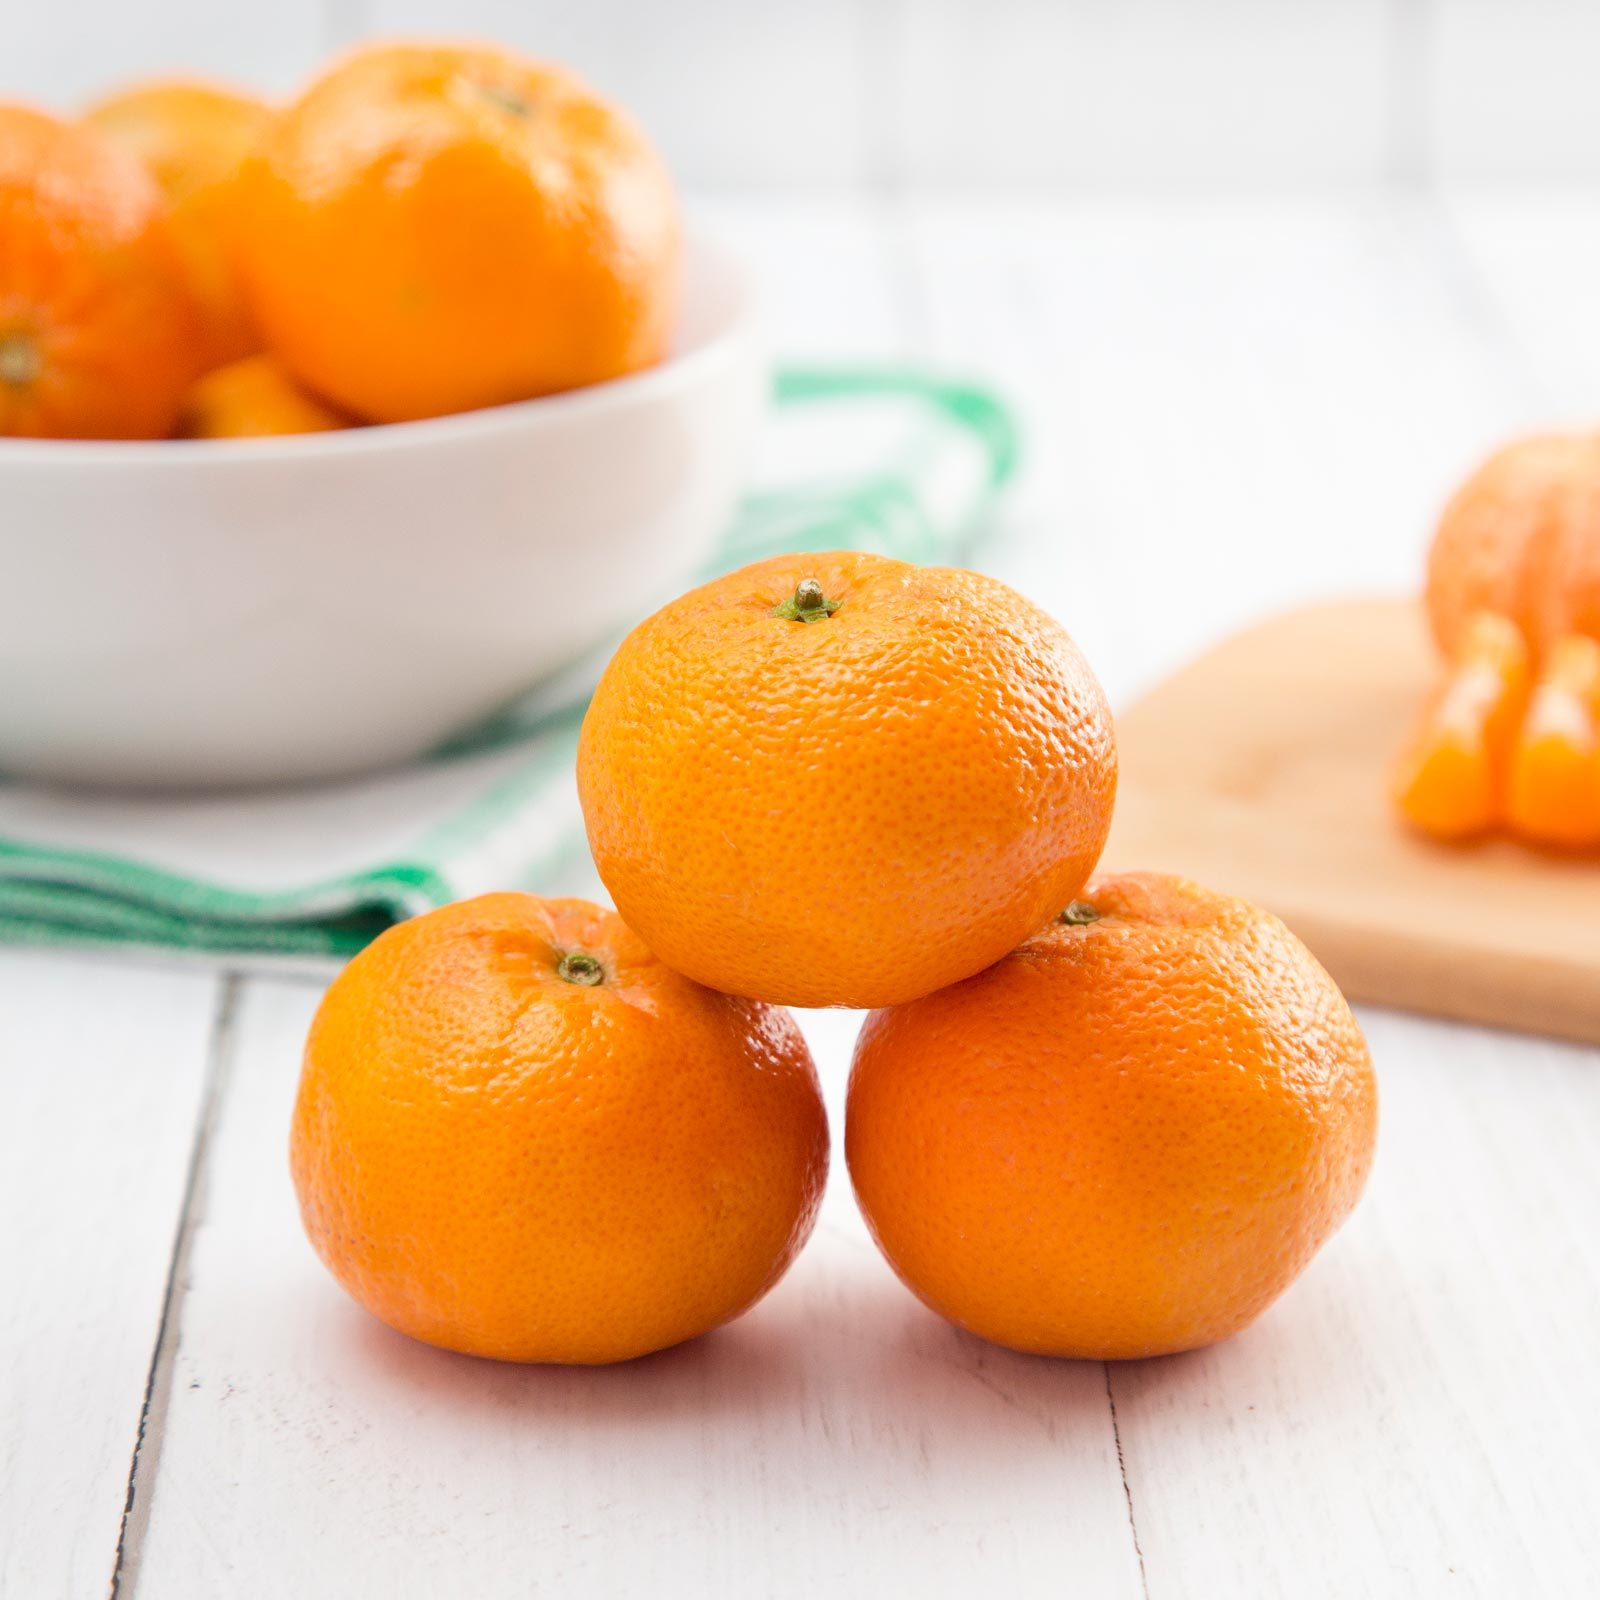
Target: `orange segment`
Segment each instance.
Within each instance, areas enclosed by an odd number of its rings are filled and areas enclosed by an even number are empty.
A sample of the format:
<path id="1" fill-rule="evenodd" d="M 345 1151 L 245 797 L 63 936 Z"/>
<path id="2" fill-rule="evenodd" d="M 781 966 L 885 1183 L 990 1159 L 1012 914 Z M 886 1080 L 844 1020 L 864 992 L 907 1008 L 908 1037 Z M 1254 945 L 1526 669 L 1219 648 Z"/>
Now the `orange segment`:
<path id="1" fill-rule="evenodd" d="M 1600 845 L 1600 642 L 1576 634 L 1556 644 L 1532 698 L 1512 764 L 1507 820 L 1514 831 L 1532 841 L 1567 847 Z"/>
<path id="2" fill-rule="evenodd" d="M 298 387 L 273 357 L 262 355 L 245 358 L 210 372 L 191 388 L 182 408 L 178 432 L 185 438 L 210 439 L 294 435 L 338 430 L 350 426 L 349 421 Z"/>
<path id="3" fill-rule="evenodd" d="M 1470 618 L 1448 676 L 1426 707 L 1420 725 L 1397 770 L 1394 787 L 1396 803 L 1406 819 L 1423 831 L 1442 839 L 1463 839 L 1488 831 L 1503 816 L 1511 752 L 1529 695 L 1530 665 L 1527 643 L 1517 626 L 1504 616 L 1483 611 Z"/>

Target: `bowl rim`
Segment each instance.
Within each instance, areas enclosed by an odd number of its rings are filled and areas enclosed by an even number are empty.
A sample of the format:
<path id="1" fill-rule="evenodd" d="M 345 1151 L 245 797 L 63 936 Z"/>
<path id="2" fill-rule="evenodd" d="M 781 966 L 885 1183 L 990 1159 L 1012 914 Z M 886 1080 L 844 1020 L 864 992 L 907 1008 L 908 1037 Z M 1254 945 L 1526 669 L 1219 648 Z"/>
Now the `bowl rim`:
<path id="1" fill-rule="evenodd" d="M 236 439 L 183 439 L 109 440 L 0 437 L 0 468 L 54 466 L 81 469 L 103 464 L 161 471 L 229 461 L 303 461 L 443 444 L 473 435 L 492 436 L 526 431 L 614 407 L 651 401 L 661 392 L 679 389 L 729 362 L 754 338 L 760 316 L 760 298 L 753 273 L 738 253 L 721 240 L 697 227 L 685 233 L 685 280 L 703 273 L 727 283 L 726 307 L 710 330 L 691 345 L 640 371 L 573 389 L 458 413 L 316 433 Z"/>

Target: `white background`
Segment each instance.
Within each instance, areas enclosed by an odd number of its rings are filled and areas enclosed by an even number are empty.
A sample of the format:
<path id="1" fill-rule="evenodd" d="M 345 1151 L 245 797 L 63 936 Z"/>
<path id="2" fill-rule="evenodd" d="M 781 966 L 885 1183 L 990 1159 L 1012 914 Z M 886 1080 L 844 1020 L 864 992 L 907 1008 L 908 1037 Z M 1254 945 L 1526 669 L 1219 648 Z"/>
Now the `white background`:
<path id="1" fill-rule="evenodd" d="M 0 7 L 0 91 L 66 105 L 141 70 L 203 69 L 284 91 L 305 76 L 328 50 L 367 33 L 483 33 L 571 62 L 638 111 L 690 186 L 897 185 L 1251 190 L 1467 180 L 1540 181 L 1600 177 L 1600 8 L 1584 0 L 674 0 L 282 0 L 244 5 L 223 0 L 4 0 Z"/>

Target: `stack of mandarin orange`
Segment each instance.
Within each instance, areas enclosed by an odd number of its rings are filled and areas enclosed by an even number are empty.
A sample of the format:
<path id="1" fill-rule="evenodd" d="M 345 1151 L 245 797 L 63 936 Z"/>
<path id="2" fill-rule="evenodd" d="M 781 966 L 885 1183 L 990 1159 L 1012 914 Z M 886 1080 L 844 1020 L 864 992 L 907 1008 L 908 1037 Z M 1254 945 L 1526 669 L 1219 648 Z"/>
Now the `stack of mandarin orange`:
<path id="1" fill-rule="evenodd" d="M 1334 982 L 1279 921 L 1252 906 L 1164 876 L 1092 876 L 1110 827 L 1117 775 L 1112 726 L 1098 682 L 1064 630 L 1014 590 L 974 573 L 836 553 L 773 558 L 702 586 L 640 624 L 609 663 L 582 728 L 577 775 L 591 849 L 618 911 L 507 892 L 446 907 L 386 932 L 333 982 L 310 1032 L 293 1123 L 291 1164 L 309 1237 L 343 1286 L 395 1329 L 455 1350 L 519 1361 L 610 1362 L 669 1346 L 737 1316 L 780 1278 L 811 1232 L 828 1166 L 829 1132 L 811 1058 L 786 1005 L 872 1007 L 857 1043 L 846 1112 L 845 1147 L 860 1209 L 893 1269 L 929 1306 L 968 1330 L 1024 1351 L 1093 1358 L 1139 1357 L 1197 1347 L 1243 1329 L 1293 1280 L 1360 1197 L 1374 1149 L 1377 1095 L 1365 1041 Z"/>
<path id="2" fill-rule="evenodd" d="M 632 121 L 565 70 L 480 45 L 386 44 L 356 50 L 281 108 L 220 85 L 174 79 L 139 86 L 95 104 L 75 123 L 26 106 L 0 104 L 0 436 L 133 439 L 293 434 L 428 417 L 533 397 L 625 374 L 658 361 L 666 350 L 678 292 L 679 223 L 673 190 L 661 160 Z"/>
<path id="3" fill-rule="evenodd" d="M 1284 1290 L 1358 1199 L 1372 1154 L 1377 1109 L 1369 1054 L 1329 976 L 1279 922 L 1252 907 L 1169 878 L 1091 877 L 1110 828 L 1117 764 L 1100 686 L 1064 631 L 1017 593 L 975 574 L 835 553 L 767 561 L 694 591 L 640 625 L 609 665 L 583 727 L 578 777 L 592 851 L 618 909 L 498 894 L 413 919 L 379 938 L 330 988 L 309 1038 L 291 1138 L 294 1175 L 309 1236 L 350 1293 L 398 1329 L 451 1349 L 522 1361 L 606 1362 L 666 1347 L 736 1316 L 779 1280 L 811 1231 L 828 1166 L 828 1126 L 808 1048 L 784 1005 L 866 1007 L 847 1106 L 846 1150 L 861 1209 L 895 1271 L 930 1305 L 966 1328 L 1026 1351 L 1119 1358 L 1192 1348 L 1238 1331 Z M 679 219 L 665 170 L 632 122 L 565 73 L 485 46 L 387 45 L 354 52 L 283 108 L 203 84 L 169 83 L 130 90 L 69 123 L 28 108 L 0 107 L 0 434 L 143 438 L 304 432 L 438 415 L 561 390 L 635 370 L 663 354 L 676 300 Z"/>

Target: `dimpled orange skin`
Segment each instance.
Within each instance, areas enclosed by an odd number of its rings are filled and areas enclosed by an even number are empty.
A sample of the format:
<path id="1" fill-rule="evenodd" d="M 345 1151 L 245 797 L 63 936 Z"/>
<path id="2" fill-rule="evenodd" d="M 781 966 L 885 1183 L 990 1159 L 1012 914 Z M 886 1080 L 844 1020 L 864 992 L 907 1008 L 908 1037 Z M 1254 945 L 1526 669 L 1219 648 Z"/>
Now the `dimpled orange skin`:
<path id="1" fill-rule="evenodd" d="M 1600 638 L 1600 434 L 1548 434 L 1516 441 L 1495 453 L 1459 489 L 1444 511 L 1429 556 L 1427 604 L 1436 640 L 1447 658 L 1454 655 L 1474 614 L 1486 611 L 1508 616 L 1521 630 L 1537 660 L 1569 633 Z"/>
<path id="2" fill-rule="evenodd" d="M 177 432 L 187 439 L 212 439 L 299 435 L 339 430 L 351 426 L 347 420 L 299 388 L 273 357 L 260 353 L 209 371 L 185 396 Z"/>
<path id="3" fill-rule="evenodd" d="M 357 956 L 328 990 L 309 1035 L 291 1135 L 291 1166 L 306 1229 L 321 1258 L 346 1289 L 381 1320 L 422 1341 L 467 1353 L 521 1362 L 604 1363 L 628 1359 L 692 1338 L 740 1314 L 776 1283 L 810 1232 L 826 1175 L 829 1136 L 812 1062 L 794 1021 L 783 1011 L 709 992 L 660 964 L 620 919 L 585 902 L 500 893 L 456 904 L 398 925 Z M 573 951 L 597 958 L 605 976 L 593 987 L 564 980 L 557 967 Z"/>
<path id="4" fill-rule="evenodd" d="M 182 395 L 205 364 L 205 335 L 169 232 L 166 199 L 141 163 L 94 132 L 24 106 L 0 104 L 0 436 L 104 439 L 161 437 L 171 430 Z"/>
<path id="5" fill-rule="evenodd" d="M 618 909 L 667 963 L 716 988 L 790 1005 L 871 1007 L 910 999 L 987 967 L 1077 892 L 1097 861 L 1109 828 L 1117 773 L 1111 722 L 1099 684 L 1063 628 L 995 579 L 951 568 L 922 568 L 867 553 L 840 552 L 773 558 L 714 581 L 674 601 L 633 631 L 605 671 L 583 725 L 578 756 L 579 786 L 592 854 Z M 772 614 L 810 579 L 838 609 L 810 624 Z"/>
<path id="6" fill-rule="evenodd" d="M 278 117 L 263 153 L 246 174 L 245 264 L 253 308 L 268 344 L 305 385 L 354 415 L 376 421 L 406 420 L 484 407 L 614 378 L 650 366 L 665 354 L 678 299 L 679 227 L 676 200 L 665 167 L 638 127 L 565 70 L 484 45 L 392 44 L 362 47 L 335 64 Z"/>
<path id="7" fill-rule="evenodd" d="M 900 1277 L 928 1306 L 974 1333 L 1024 1352 L 1099 1359 L 1132 1359 L 1198 1348 L 1241 1331 L 1281 1294 L 1355 1205 L 1366 1182 L 1376 1136 L 1377 1092 L 1367 1048 L 1350 1010 L 1328 975 L 1278 920 L 1248 904 L 1163 876 L 1136 874 L 1098 879 L 1085 893 L 1102 918 L 1083 927 L 1055 922 L 980 976 L 902 1007 L 872 1013 L 858 1040 L 847 1101 L 846 1152 L 858 1201 L 880 1247 Z"/>
<path id="8" fill-rule="evenodd" d="M 260 345 L 246 308 L 237 264 L 238 177 L 246 161 L 258 149 L 271 122 L 272 111 L 262 100 L 245 91 L 199 79 L 169 78 L 130 85 L 93 103 L 82 120 L 142 159 L 169 198 L 171 229 L 194 295 L 206 319 L 214 363 L 242 358 Z"/>

